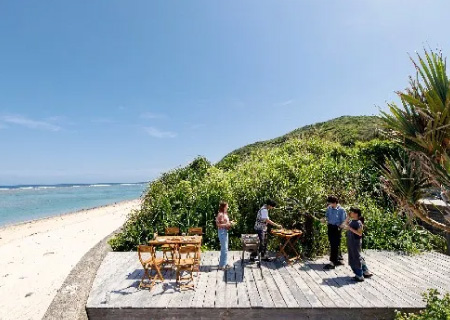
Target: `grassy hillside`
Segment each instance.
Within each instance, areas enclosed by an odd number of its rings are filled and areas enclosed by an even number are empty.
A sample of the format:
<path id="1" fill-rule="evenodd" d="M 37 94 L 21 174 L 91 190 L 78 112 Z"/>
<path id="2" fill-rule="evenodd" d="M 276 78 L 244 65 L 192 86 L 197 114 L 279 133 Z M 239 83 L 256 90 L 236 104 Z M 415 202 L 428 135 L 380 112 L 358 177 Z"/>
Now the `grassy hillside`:
<path id="1" fill-rule="evenodd" d="M 228 158 L 233 156 L 244 157 L 248 155 L 254 150 L 275 147 L 280 145 L 291 139 L 301 139 L 314 137 L 340 143 L 345 146 L 352 146 L 359 141 L 369 141 L 376 138 L 380 138 L 379 130 L 382 126 L 382 122 L 380 118 L 376 116 L 343 116 L 328 121 L 305 126 L 297 129 L 279 137 L 270 140 L 258 142 L 251 144 L 235 150 L 228 154 L 218 163 L 219 165 Z"/>

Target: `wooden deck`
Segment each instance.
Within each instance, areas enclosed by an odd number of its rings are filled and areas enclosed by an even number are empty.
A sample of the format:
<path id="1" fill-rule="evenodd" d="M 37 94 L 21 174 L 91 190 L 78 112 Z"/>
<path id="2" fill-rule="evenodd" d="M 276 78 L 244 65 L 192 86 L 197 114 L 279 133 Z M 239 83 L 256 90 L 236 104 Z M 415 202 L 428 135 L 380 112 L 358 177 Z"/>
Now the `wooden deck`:
<path id="1" fill-rule="evenodd" d="M 450 291 L 450 256 L 434 253 L 411 256 L 381 251 L 367 251 L 363 254 L 374 276 L 362 283 L 357 283 L 352 280 L 353 274 L 347 264 L 334 270 L 324 271 L 322 266 L 327 262 L 326 258 L 298 263 L 288 266 L 281 261 L 263 262 L 262 269 L 258 269 L 256 264 L 248 264 L 242 269 L 240 261 L 241 252 L 229 252 L 229 263 L 233 263 L 233 268 L 225 272 L 217 270 L 219 252 L 205 252 L 202 256 L 201 274 L 196 278 L 196 290 L 180 292 L 176 285 L 173 271 L 164 271 L 165 282 L 156 285 L 151 291 L 137 289 L 143 271 L 135 252 L 117 253 L 109 253 L 98 270 L 86 307 L 89 319 L 232 319 L 236 318 L 259 319 L 393 319 L 394 310 L 413 311 L 424 306 L 421 293 L 430 288 L 435 288 L 442 292 Z"/>

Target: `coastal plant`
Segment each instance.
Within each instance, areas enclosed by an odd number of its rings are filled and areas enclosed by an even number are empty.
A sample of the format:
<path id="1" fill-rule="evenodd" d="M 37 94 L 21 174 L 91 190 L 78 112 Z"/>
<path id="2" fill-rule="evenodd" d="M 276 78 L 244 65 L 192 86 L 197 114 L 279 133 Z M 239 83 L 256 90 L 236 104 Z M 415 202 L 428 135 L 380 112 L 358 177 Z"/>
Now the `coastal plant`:
<path id="1" fill-rule="evenodd" d="M 429 319 L 438 320 L 450 320 L 450 294 L 441 295 L 436 289 L 430 289 L 423 294 L 423 299 L 426 304 L 425 309 L 420 311 L 417 313 L 408 313 L 396 312 L 395 320 L 431 320 Z"/>
<path id="2" fill-rule="evenodd" d="M 386 191 L 394 198 L 401 207 L 403 211 L 420 219 L 433 227 L 450 233 L 450 221 L 444 223 L 431 216 L 429 211 L 419 202 L 428 193 L 431 187 L 450 190 L 450 82 L 446 72 L 446 61 L 441 52 L 424 50 L 424 56 L 417 54 L 417 61 L 411 59 L 415 67 L 417 74 L 415 78 L 410 77 L 410 86 L 404 91 L 397 93 L 401 101 L 400 107 L 394 103 L 388 104 L 390 112 L 382 112 L 382 117 L 394 140 L 404 147 L 407 156 L 397 159 L 392 158 L 384 169 Z M 448 217 L 448 212 L 444 212 L 443 218 Z"/>

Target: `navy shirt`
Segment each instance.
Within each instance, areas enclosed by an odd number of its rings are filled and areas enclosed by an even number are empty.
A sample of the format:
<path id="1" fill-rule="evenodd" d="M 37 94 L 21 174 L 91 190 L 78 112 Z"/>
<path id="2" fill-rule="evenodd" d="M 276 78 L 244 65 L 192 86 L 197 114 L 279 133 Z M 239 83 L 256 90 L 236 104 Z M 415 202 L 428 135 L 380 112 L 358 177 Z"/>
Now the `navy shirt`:
<path id="1" fill-rule="evenodd" d="M 349 227 L 354 228 L 352 229 L 358 230 L 364 226 L 360 220 L 353 220 L 349 223 Z M 354 236 L 353 237 L 356 239 L 360 239 L 363 237 L 356 234 L 349 230 L 347 232 L 348 237 Z"/>

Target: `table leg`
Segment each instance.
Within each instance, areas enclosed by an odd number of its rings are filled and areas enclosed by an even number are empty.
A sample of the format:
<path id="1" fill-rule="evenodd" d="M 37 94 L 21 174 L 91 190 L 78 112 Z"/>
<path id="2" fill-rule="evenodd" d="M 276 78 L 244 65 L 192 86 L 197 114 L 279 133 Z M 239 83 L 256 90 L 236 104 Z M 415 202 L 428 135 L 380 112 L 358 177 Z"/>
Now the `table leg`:
<path id="1" fill-rule="evenodd" d="M 289 264 L 289 257 L 287 253 L 285 251 L 285 247 L 286 247 L 290 240 L 289 238 L 285 238 L 285 243 L 281 246 L 280 250 L 281 254 L 285 259 L 288 264 Z"/>
<path id="2" fill-rule="evenodd" d="M 289 238 L 289 243 L 288 243 L 290 247 L 294 252 L 297 255 L 295 256 L 291 259 L 289 260 L 298 260 L 300 256 L 300 255 L 295 247 L 291 241 L 292 240 L 294 240 L 294 242 L 300 237 L 294 237 L 290 239 Z"/>

